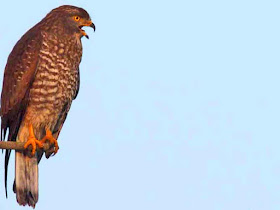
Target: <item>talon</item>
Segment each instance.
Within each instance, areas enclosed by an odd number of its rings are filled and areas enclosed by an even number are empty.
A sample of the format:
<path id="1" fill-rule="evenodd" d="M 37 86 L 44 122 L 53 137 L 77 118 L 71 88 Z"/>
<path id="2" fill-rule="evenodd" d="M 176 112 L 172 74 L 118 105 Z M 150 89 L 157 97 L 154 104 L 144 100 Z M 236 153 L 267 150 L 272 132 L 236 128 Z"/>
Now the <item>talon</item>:
<path id="1" fill-rule="evenodd" d="M 29 130 L 29 136 L 27 141 L 24 145 L 24 149 L 27 149 L 29 146 L 30 145 L 32 146 L 32 150 L 31 155 L 34 156 L 36 151 L 37 147 L 42 148 L 43 148 L 43 144 L 38 140 L 36 138 L 34 134 L 33 127 L 30 123 Z"/>
<path id="2" fill-rule="evenodd" d="M 44 138 L 39 142 L 44 143 L 47 141 L 51 144 L 54 145 L 54 155 L 57 153 L 59 148 L 57 140 L 53 137 L 51 131 L 48 129 L 46 129 L 46 134 Z"/>

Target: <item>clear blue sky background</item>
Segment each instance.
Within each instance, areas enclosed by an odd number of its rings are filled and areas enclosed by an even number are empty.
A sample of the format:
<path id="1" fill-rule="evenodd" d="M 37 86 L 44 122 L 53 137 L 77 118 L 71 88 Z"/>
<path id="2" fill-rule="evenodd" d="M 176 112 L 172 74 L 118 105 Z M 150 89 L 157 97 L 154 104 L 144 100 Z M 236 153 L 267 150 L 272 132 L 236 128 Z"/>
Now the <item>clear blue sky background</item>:
<path id="1" fill-rule="evenodd" d="M 97 29 L 95 34 L 90 28 L 86 29 L 91 40 L 83 40 L 84 52 L 81 68 L 81 86 L 79 96 L 74 102 L 68 118 L 59 139 L 60 151 L 55 157 L 42 161 L 39 168 L 40 180 L 39 202 L 36 209 L 43 210 L 51 209 L 138 210 L 261 210 L 280 209 L 280 87 L 279 80 L 280 58 L 279 1 L 251 1 L 247 0 L 213 1 L 200 0 L 196 1 L 152 1 L 144 0 L 138 1 L 118 0 L 37 1 L 6 1 L 1 3 L 0 52 L 0 66 L 2 75 L 8 54 L 21 35 L 46 15 L 51 9 L 64 4 L 71 4 L 83 7 L 91 14 Z M 9 198 L 4 198 L 4 178 L 0 185 L 0 210 L 22 209 L 16 202 L 12 189 L 14 173 L 14 156 L 11 161 L 8 186 Z M 4 177 L 3 163 L 4 155 L 1 155 L 1 177 Z"/>

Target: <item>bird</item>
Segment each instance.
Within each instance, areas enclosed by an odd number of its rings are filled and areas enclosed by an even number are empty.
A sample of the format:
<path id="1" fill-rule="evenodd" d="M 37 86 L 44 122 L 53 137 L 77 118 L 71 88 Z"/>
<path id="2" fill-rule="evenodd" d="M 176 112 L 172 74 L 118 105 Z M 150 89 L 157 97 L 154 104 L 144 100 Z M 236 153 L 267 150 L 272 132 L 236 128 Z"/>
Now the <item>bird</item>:
<path id="1" fill-rule="evenodd" d="M 87 26 L 92 27 L 95 32 L 95 26 L 86 10 L 82 8 L 70 5 L 63 5 L 52 10 L 39 22 L 25 33 L 14 46 L 9 56 L 5 67 L 3 83 L 1 95 L 1 141 L 5 140 L 9 141 L 24 142 L 25 151 L 15 151 L 15 178 L 13 190 L 16 194 L 16 198 L 19 205 L 28 205 L 35 208 L 38 198 L 38 165 L 44 153 L 42 149 L 44 143 L 48 143 L 53 145 L 52 150 L 44 152 L 47 158 L 57 153 L 59 149 L 57 139 L 65 121 L 73 100 L 76 98 L 79 91 L 80 81 L 80 72 L 79 67 L 82 56 L 82 37 L 89 38 L 87 34 L 81 27 Z M 5 189 L 7 197 L 7 186 L 8 166 L 11 150 L 5 150 Z"/>

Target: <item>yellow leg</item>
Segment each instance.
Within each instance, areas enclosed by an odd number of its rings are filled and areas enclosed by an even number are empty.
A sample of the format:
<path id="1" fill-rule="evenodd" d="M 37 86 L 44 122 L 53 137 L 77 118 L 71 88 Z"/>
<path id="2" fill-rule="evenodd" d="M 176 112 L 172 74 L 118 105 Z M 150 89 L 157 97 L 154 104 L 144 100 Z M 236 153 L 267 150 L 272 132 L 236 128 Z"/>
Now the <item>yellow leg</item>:
<path id="1" fill-rule="evenodd" d="M 34 156 L 38 145 L 39 148 L 43 148 L 43 144 L 38 140 L 36 138 L 34 134 L 33 126 L 30 123 L 29 128 L 29 136 L 27 141 L 24 146 L 25 149 L 27 149 L 29 145 L 32 145 L 32 150 L 31 155 Z"/>
<path id="2" fill-rule="evenodd" d="M 46 133 L 45 137 L 41 140 L 41 143 L 46 143 L 44 142 L 49 141 L 49 143 L 54 145 L 55 148 L 54 153 L 55 154 L 57 153 L 59 148 L 57 140 L 53 137 L 52 132 L 48 129 L 46 129 Z"/>

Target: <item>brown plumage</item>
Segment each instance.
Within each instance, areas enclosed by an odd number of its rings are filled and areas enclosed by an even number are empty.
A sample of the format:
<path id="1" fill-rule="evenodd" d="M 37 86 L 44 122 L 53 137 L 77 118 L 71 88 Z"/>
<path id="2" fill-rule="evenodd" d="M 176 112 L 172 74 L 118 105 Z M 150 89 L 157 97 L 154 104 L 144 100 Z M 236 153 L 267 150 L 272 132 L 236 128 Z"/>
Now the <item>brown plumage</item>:
<path id="1" fill-rule="evenodd" d="M 95 27 L 88 14 L 84 9 L 72 6 L 65 5 L 52 10 L 46 17 L 27 32 L 17 43 L 10 54 L 5 69 L 1 100 L 1 140 L 4 141 L 8 129 L 8 136 L 7 140 L 12 141 L 26 142 L 30 137 L 30 125 L 33 128 L 36 139 L 42 139 L 46 134 L 46 129 L 50 130 L 54 138 L 57 139 L 71 105 L 72 100 L 76 98 L 79 88 L 79 65 L 81 61 L 82 51 L 81 38 L 88 35 L 80 28 L 87 26 Z M 35 207 L 38 200 L 38 165 L 43 153 L 38 150 L 34 156 L 25 152 L 16 152 L 16 170 L 14 190 L 16 194 L 17 200 L 20 205 L 28 205 Z M 11 150 L 7 150 L 5 156 L 5 186 L 7 195 L 7 169 Z"/>

